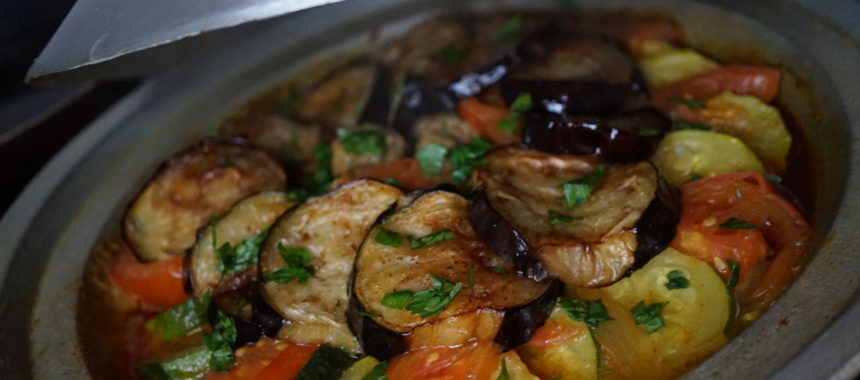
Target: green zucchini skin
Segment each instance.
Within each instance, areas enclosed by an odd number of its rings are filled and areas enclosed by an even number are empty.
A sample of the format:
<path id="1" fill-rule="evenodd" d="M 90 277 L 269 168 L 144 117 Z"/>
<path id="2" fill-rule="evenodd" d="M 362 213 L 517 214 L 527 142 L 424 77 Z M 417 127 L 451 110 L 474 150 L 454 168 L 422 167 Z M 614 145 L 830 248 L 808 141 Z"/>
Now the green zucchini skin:
<path id="1" fill-rule="evenodd" d="M 295 380 L 339 380 L 341 375 L 357 360 L 343 350 L 327 345 L 321 345 L 314 353 L 299 373 L 296 375 Z"/>

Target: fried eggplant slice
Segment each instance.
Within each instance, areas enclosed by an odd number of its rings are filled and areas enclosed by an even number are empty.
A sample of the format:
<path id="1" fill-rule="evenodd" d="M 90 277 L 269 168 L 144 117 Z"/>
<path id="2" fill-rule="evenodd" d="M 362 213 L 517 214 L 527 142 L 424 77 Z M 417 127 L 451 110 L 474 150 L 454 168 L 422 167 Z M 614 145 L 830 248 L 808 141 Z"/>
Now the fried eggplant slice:
<path id="1" fill-rule="evenodd" d="M 123 232 L 130 246 L 141 261 L 149 262 L 182 255 L 194 244 L 197 229 L 206 224 L 211 216 L 223 215 L 238 200 L 252 194 L 270 190 L 281 190 L 285 187 L 286 176 L 282 168 L 263 151 L 244 146 L 206 140 L 171 158 L 138 196 L 126 213 L 123 222 Z"/>
<path id="2" fill-rule="evenodd" d="M 321 130 L 318 126 L 306 125 L 287 119 L 275 114 L 268 113 L 247 116 L 240 119 L 228 121 L 220 129 L 220 133 L 223 137 L 231 139 L 241 139 L 264 150 L 282 164 L 302 168 L 311 167 L 313 162 L 313 147 L 322 141 Z"/>
<path id="3" fill-rule="evenodd" d="M 374 180 L 357 180 L 343 185 L 331 192 L 314 198 L 284 214 L 272 227 L 261 250 L 260 268 L 265 281 L 262 286 L 263 298 L 288 321 L 279 333 L 280 337 L 292 342 L 331 344 L 355 353 L 360 352 L 360 348 L 346 324 L 347 292 L 348 281 L 356 253 L 371 226 L 382 213 L 394 205 L 403 194 L 396 188 Z M 278 273 L 301 272 L 302 268 L 308 277 L 279 277 Z M 306 256 L 296 266 L 295 255 Z"/>
<path id="4" fill-rule="evenodd" d="M 636 234 L 632 230 L 656 194 L 657 173 L 651 164 L 645 162 L 625 165 L 609 165 L 595 183 L 588 197 L 581 204 L 569 206 L 561 184 L 591 175 L 599 169 L 600 165 L 594 156 L 551 155 L 531 150 L 510 147 L 497 150 L 487 156 L 488 164 L 477 171 L 476 186 L 483 189 L 491 206 L 523 236 L 529 248 L 543 263 L 551 274 L 570 284 L 581 286 L 602 286 L 618 280 L 632 265 L 637 247 Z"/>
<path id="5" fill-rule="evenodd" d="M 235 281 L 246 278 L 252 281 L 256 279 L 259 248 L 265 238 L 268 229 L 280 215 L 284 213 L 294 203 L 286 200 L 284 192 L 265 192 L 244 199 L 236 203 L 225 216 L 200 230 L 196 243 L 189 253 L 186 262 L 192 293 L 195 297 L 201 297 L 207 293 L 220 293 L 240 287 Z"/>
<path id="6" fill-rule="evenodd" d="M 332 154 L 331 170 L 336 176 L 352 172 L 378 164 L 394 160 L 403 156 L 406 149 L 406 143 L 402 136 L 392 128 L 384 128 L 368 124 L 354 129 L 340 130 L 340 136 L 331 144 Z"/>
<path id="7" fill-rule="evenodd" d="M 351 326 L 368 353 L 385 357 L 396 355 L 394 347 L 402 347 L 395 338 L 406 334 L 417 327 L 431 323 L 440 323 L 448 318 L 481 310 L 493 309 L 504 313 L 503 326 L 510 317 L 522 322 L 520 310 L 544 298 L 552 286 L 510 273 L 505 261 L 490 251 L 469 225 L 466 199 L 455 193 L 439 190 L 424 194 L 409 205 L 393 213 L 372 229 L 361 248 L 355 265 L 349 316 Z M 391 303 L 383 300 L 398 292 L 421 292 L 439 288 L 439 282 L 458 289 L 447 303 L 425 305 L 429 309 L 391 307 Z M 497 336 L 517 329 L 517 334 L 529 336 L 532 330 L 528 324 L 519 324 L 516 329 L 501 329 Z M 542 322 L 545 317 L 538 309 L 530 309 L 529 320 Z M 401 237 L 398 242 L 378 236 L 393 234 Z M 505 336 L 503 342 L 514 342 L 522 339 Z M 443 239 L 428 239 L 428 236 L 443 236 Z M 387 349 L 380 341 L 392 347 Z"/>

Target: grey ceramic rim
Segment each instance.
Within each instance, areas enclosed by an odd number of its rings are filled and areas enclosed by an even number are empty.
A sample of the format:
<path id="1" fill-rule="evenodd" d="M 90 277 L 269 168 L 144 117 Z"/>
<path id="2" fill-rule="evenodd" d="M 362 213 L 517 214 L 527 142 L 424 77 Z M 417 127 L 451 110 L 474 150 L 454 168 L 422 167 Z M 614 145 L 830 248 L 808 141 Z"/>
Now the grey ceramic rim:
<path id="1" fill-rule="evenodd" d="M 0 370 L 7 378 L 88 378 L 76 337 L 75 310 L 80 277 L 91 248 L 100 236 L 114 231 L 123 208 L 162 160 L 214 127 L 230 108 L 321 57 L 361 46 L 371 28 L 386 23 L 384 34 L 395 33 L 431 13 L 463 7 L 462 2 L 406 0 L 353 0 L 256 24 L 240 33 L 209 40 L 215 50 L 230 50 L 187 63 L 146 83 L 87 128 L 43 169 L 9 210 L 0 224 Z M 858 365 L 850 359 L 860 352 L 860 331 L 854 327 L 860 318 L 860 303 L 856 298 L 860 267 L 860 239 L 854 230 L 860 225 L 860 157 L 857 146 L 860 133 L 860 25 L 856 21 L 860 5 L 847 1 L 726 1 L 717 3 L 662 0 L 643 5 L 635 1 L 579 1 L 582 8 L 623 6 L 659 9 L 676 16 L 686 29 L 691 45 L 716 57 L 734 61 L 741 57 L 786 68 L 779 100 L 811 137 L 817 176 L 809 180 L 817 189 L 811 219 L 817 230 L 815 258 L 784 296 L 761 318 L 728 345 L 685 376 L 689 378 L 825 378 L 840 374 L 848 376 Z M 478 0 L 468 4 L 480 10 L 502 5 L 524 8 L 526 3 Z M 558 7 L 558 1 L 528 2 L 528 8 Z"/>

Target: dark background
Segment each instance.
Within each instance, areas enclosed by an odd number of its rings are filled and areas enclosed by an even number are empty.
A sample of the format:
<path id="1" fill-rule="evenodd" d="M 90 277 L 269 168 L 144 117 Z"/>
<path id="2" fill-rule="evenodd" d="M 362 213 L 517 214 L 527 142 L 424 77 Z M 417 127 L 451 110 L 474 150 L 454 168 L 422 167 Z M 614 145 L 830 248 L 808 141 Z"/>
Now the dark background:
<path id="1" fill-rule="evenodd" d="M 24 83 L 24 78 L 29 67 L 47 43 L 73 5 L 74 0 L 0 0 L 0 80 L 0 179 L 0 215 L 4 214 L 8 207 L 33 177 L 53 155 L 95 118 L 134 87 L 135 81 L 91 83 L 68 83 L 49 85 L 29 86 Z"/>

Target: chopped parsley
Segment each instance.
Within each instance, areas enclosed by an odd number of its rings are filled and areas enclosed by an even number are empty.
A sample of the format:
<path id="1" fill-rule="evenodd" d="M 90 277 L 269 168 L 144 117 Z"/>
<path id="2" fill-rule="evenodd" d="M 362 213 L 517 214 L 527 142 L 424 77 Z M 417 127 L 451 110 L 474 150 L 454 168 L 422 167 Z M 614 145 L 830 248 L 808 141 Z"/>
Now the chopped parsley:
<path id="1" fill-rule="evenodd" d="M 210 297 L 208 293 L 200 300 L 192 298 L 168 310 L 149 320 L 145 324 L 146 330 L 168 341 L 176 340 L 202 327 L 205 323 L 206 312 L 210 303 Z"/>
<path id="2" fill-rule="evenodd" d="M 691 99 L 676 97 L 668 99 L 675 103 L 688 106 L 688 107 L 700 109 L 705 108 L 705 103 L 701 102 L 694 99 Z"/>
<path id="3" fill-rule="evenodd" d="M 718 229 L 756 229 L 759 227 L 754 224 L 744 220 L 733 217 L 731 217 L 719 225 Z"/>
<path id="4" fill-rule="evenodd" d="M 549 209 L 548 212 L 548 222 L 550 225 L 554 225 L 571 222 L 572 221 L 584 219 L 584 217 L 578 216 L 576 217 L 563 214 L 555 210 Z"/>
<path id="5" fill-rule="evenodd" d="M 483 156 L 493 148 L 492 144 L 485 140 L 479 137 L 475 137 L 469 143 L 455 147 L 451 151 L 449 157 L 453 171 L 451 175 L 452 182 L 459 183 L 468 178 L 474 169 L 486 165 L 487 161 Z"/>
<path id="6" fill-rule="evenodd" d="M 501 275 L 505 275 L 508 273 L 506 268 L 502 266 L 490 266 L 489 269 L 493 271 L 493 272 Z"/>
<path id="7" fill-rule="evenodd" d="M 388 380 L 388 378 L 385 374 L 388 368 L 388 361 L 382 361 L 375 365 L 371 371 L 361 378 L 361 380 Z"/>
<path id="8" fill-rule="evenodd" d="M 453 232 L 448 229 L 442 229 L 419 238 L 411 240 L 410 245 L 413 250 L 419 249 L 431 246 L 439 243 L 443 241 L 453 239 L 455 236 Z"/>
<path id="9" fill-rule="evenodd" d="M 731 289 L 735 287 L 739 280 L 740 272 L 740 267 L 737 261 L 728 258 L 725 262 L 729 268 L 730 274 L 726 284 L 727 288 Z"/>
<path id="10" fill-rule="evenodd" d="M 448 148 L 435 143 L 427 143 L 420 148 L 416 154 L 416 159 L 422 172 L 428 177 L 434 177 L 439 175 L 444 165 L 444 159 L 448 152 Z"/>
<path id="11" fill-rule="evenodd" d="M 378 231 L 375 236 L 375 241 L 380 244 L 392 247 L 398 247 L 401 243 L 403 236 L 400 234 L 390 230 L 384 227 L 379 227 Z"/>
<path id="12" fill-rule="evenodd" d="M 373 313 L 368 311 L 360 311 L 359 314 L 360 314 L 367 317 L 372 319 L 376 317 L 377 316 Z"/>
<path id="13" fill-rule="evenodd" d="M 418 292 L 414 292 L 407 290 L 389 293 L 384 296 L 381 302 L 383 306 L 396 309 L 404 309 L 423 318 L 427 318 L 439 314 L 454 298 L 459 293 L 462 288 L 462 283 L 455 284 L 443 278 L 431 274 L 431 289 Z"/>
<path id="14" fill-rule="evenodd" d="M 466 56 L 466 51 L 463 49 L 453 48 L 449 47 L 444 49 L 439 52 L 439 57 L 444 63 L 449 64 L 454 64 L 459 63 L 465 60 Z"/>
<path id="15" fill-rule="evenodd" d="M 637 135 L 643 137 L 647 137 L 658 136 L 663 134 L 663 131 L 661 130 L 649 128 L 638 128 L 637 131 Z"/>
<path id="16" fill-rule="evenodd" d="M 735 196 L 738 198 L 742 198 L 743 195 L 741 190 L 738 188 L 736 188 L 735 191 Z"/>
<path id="17" fill-rule="evenodd" d="M 676 121 L 676 126 L 680 129 L 700 130 L 705 131 L 711 131 L 711 127 L 707 125 L 695 123 L 691 123 L 678 121 L 677 123 Z"/>
<path id="18" fill-rule="evenodd" d="M 287 201 L 299 203 L 303 202 L 307 199 L 309 195 L 307 190 L 302 188 L 290 189 L 292 190 L 287 191 L 285 197 Z"/>
<path id="19" fill-rule="evenodd" d="M 323 144 L 318 144 L 312 149 L 312 154 L 316 163 L 316 168 L 312 175 L 312 187 L 309 193 L 316 194 L 321 194 L 326 192 L 334 177 L 331 171 L 332 151 L 330 146 Z"/>
<path id="20" fill-rule="evenodd" d="M 286 247 L 280 242 L 277 248 L 284 262 L 287 264 L 287 268 L 280 269 L 269 274 L 266 278 L 267 281 L 272 281 L 280 283 L 288 283 L 295 278 L 301 284 L 306 284 L 309 278 L 314 275 L 315 271 L 313 266 L 308 264 L 313 260 L 314 256 L 306 249 L 291 247 Z"/>
<path id="21" fill-rule="evenodd" d="M 605 173 L 607 169 L 607 164 L 599 164 L 593 172 L 581 178 L 565 182 L 558 186 L 563 190 L 565 200 L 568 207 L 571 207 L 579 205 L 585 202 L 590 196 L 593 190 Z"/>
<path id="22" fill-rule="evenodd" d="M 520 15 L 514 15 L 507 19 L 498 29 L 495 34 L 495 40 L 505 40 L 513 38 L 521 34 L 523 26 L 523 17 Z"/>
<path id="23" fill-rule="evenodd" d="M 262 243 L 268 235 L 269 230 L 265 229 L 257 235 L 244 240 L 234 247 L 231 246 L 229 242 L 226 242 L 213 252 L 219 260 L 216 267 L 219 272 L 226 275 L 232 275 L 243 271 L 248 268 L 257 264 L 260 247 Z M 212 228 L 213 244 L 214 244 L 216 237 L 214 228 Z"/>
<path id="24" fill-rule="evenodd" d="M 506 362 L 505 358 L 501 358 L 501 369 L 499 374 L 497 378 L 497 380 L 510 380 L 510 376 L 508 373 L 507 367 L 506 366 Z"/>
<path id="25" fill-rule="evenodd" d="M 217 320 L 211 333 L 204 332 L 203 336 L 206 347 L 212 352 L 209 361 L 211 368 L 218 372 L 225 372 L 229 371 L 229 367 L 235 362 L 235 356 L 231 347 L 237 338 L 237 331 L 234 320 L 221 310 L 217 310 Z"/>
<path id="26" fill-rule="evenodd" d="M 667 279 L 668 281 L 664 284 L 666 288 L 670 290 L 681 289 L 685 289 L 689 287 L 689 281 L 680 270 L 671 270 L 667 275 Z"/>
<path id="27" fill-rule="evenodd" d="M 473 270 L 471 266 L 470 265 L 467 269 L 467 273 L 468 283 L 470 288 L 473 288 L 474 286 Z"/>
<path id="28" fill-rule="evenodd" d="M 584 300 L 573 298 L 572 299 L 560 301 L 559 306 L 566 311 L 571 318 L 584 323 L 590 328 L 594 328 L 600 323 L 612 320 L 605 306 L 600 299 L 594 300 Z"/>
<path id="29" fill-rule="evenodd" d="M 765 178 L 771 182 L 775 183 L 779 183 L 783 180 L 781 176 L 774 174 L 768 173 L 763 175 Z"/>
<path id="30" fill-rule="evenodd" d="M 651 334 L 659 330 L 665 325 L 662 316 L 663 310 L 668 302 L 659 302 L 646 305 L 643 300 L 641 301 L 629 310 L 635 322 L 643 327 L 647 333 Z"/>
<path id="31" fill-rule="evenodd" d="M 283 116 L 290 117 L 294 116 L 296 113 L 296 109 L 299 102 L 300 98 L 295 92 L 291 91 L 285 94 L 280 98 L 277 101 L 274 106 L 274 112 Z"/>
<path id="32" fill-rule="evenodd" d="M 354 155 L 360 155 L 367 154 L 379 157 L 383 156 L 387 148 L 386 137 L 381 133 L 376 131 L 368 130 L 349 131 L 339 130 L 338 134 L 341 140 L 344 150 L 348 153 Z"/>
<path id="33" fill-rule="evenodd" d="M 693 181 L 698 180 L 704 178 L 702 175 L 696 172 L 691 172 L 690 175 L 690 181 Z"/>
<path id="34" fill-rule="evenodd" d="M 519 128 L 519 118 L 521 114 L 531 109 L 533 105 L 531 95 L 528 93 L 520 93 L 512 103 L 510 108 L 511 110 L 510 114 L 505 118 L 499 121 L 498 126 L 504 131 L 510 133 L 516 132 Z"/>
<path id="35" fill-rule="evenodd" d="M 385 183 L 392 186 L 400 186 L 400 182 L 395 179 L 391 177 L 385 177 L 381 180 Z"/>

